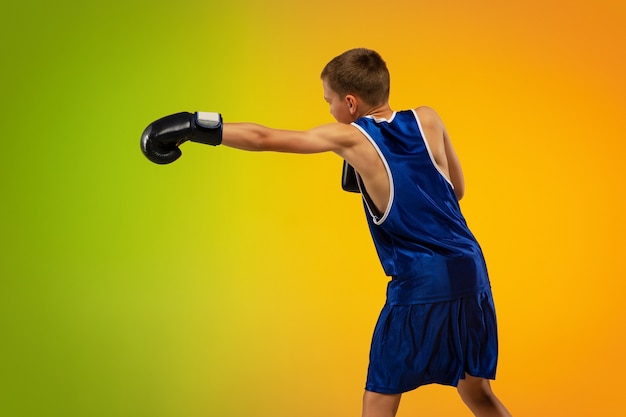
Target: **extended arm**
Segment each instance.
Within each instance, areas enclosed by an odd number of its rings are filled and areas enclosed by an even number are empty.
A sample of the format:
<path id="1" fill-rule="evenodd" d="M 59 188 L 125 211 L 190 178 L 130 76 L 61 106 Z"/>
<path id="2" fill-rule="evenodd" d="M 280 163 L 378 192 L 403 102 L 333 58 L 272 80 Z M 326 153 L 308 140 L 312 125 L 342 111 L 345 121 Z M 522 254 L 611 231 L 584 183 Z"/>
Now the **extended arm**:
<path id="1" fill-rule="evenodd" d="M 251 151 L 272 151 L 304 154 L 326 152 L 330 151 L 339 152 L 347 142 L 342 136 L 342 130 L 341 125 L 335 124 L 326 125 L 304 131 L 275 129 L 252 123 L 228 123 L 224 125 L 222 141 L 223 145 L 239 149 Z"/>
<path id="2" fill-rule="evenodd" d="M 182 112 L 162 118 L 150 124 L 144 131 L 141 138 L 141 148 L 146 157 L 155 163 L 166 164 L 173 162 L 181 156 L 180 145 L 189 140 L 195 142 L 213 145 L 222 145 L 249 151 L 270 151 L 306 154 L 332 151 L 344 157 L 362 138 L 355 127 L 346 124 L 336 123 L 328 124 L 303 131 L 275 129 L 252 123 L 223 123 L 220 113 L 197 112 L 193 113 Z"/>
<path id="3" fill-rule="evenodd" d="M 328 152 L 334 152 L 342 156 L 358 142 L 359 136 L 356 129 L 352 126 L 340 123 L 332 123 L 320 126 L 307 130 L 291 130 L 275 129 L 253 123 L 225 123 L 222 135 L 222 144 L 229 147 L 251 151 L 266 151 L 296 153 L 301 154 Z"/>

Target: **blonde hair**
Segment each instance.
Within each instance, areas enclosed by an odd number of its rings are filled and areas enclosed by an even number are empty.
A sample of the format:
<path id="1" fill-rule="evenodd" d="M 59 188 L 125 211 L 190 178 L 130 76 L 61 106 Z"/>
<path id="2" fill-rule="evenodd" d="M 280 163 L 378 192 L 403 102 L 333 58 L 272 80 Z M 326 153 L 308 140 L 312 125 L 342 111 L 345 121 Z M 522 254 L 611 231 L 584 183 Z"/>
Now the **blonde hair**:
<path id="1" fill-rule="evenodd" d="M 342 97 L 351 93 L 370 105 L 379 105 L 388 101 L 390 89 L 390 75 L 385 62 L 377 52 L 364 48 L 356 48 L 347 51 L 332 59 L 324 68 L 321 74 L 321 78 L 328 83 L 328 86 Z"/>

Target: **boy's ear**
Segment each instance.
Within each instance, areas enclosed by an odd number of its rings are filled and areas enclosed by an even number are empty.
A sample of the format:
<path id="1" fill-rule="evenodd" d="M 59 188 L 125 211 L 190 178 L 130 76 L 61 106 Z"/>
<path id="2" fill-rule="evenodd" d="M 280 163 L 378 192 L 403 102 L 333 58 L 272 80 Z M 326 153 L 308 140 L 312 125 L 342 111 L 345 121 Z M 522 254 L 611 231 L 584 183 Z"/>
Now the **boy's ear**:
<path id="1" fill-rule="evenodd" d="M 351 114 L 355 114 L 357 110 L 358 106 L 358 101 L 355 96 L 351 95 L 346 95 L 345 99 L 348 105 L 349 110 Z"/>

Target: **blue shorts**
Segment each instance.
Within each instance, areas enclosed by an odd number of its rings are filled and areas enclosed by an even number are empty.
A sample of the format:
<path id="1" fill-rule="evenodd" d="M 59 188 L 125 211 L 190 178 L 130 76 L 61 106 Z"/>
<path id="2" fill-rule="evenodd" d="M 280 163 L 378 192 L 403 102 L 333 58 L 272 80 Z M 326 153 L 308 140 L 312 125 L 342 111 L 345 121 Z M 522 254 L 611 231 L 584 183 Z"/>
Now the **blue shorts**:
<path id="1" fill-rule="evenodd" d="M 466 373 L 472 376 L 490 379 L 495 379 L 498 353 L 498 347 L 496 317 L 491 290 L 489 289 L 475 295 L 454 300 L 428 304 L 398 305 L 385 304 L 376 325 L 372 342 L 366 386 L 365 390 L 388 394 L 396 394 L 406 392 L 431 383 L 456 386 Z"/>

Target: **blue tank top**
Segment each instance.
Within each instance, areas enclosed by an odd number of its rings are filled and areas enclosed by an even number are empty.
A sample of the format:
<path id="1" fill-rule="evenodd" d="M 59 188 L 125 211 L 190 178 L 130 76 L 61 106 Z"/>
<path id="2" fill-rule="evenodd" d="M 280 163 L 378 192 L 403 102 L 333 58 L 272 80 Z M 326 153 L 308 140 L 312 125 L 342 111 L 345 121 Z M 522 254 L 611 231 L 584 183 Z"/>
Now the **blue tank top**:
<path id="1" fill-rule="evenodd" d="M 393 305 L 403 305 L 447 301 L 482 292 L 490 287 L 487 270 L 481 248 L 468 227 L 460 209 L 452 184 L 439 169 L 428 146 L 417 114 L 413 109 L 394 113 L 390 120 L 363 117 L 353 123 L 368 139 L 377 150 L 386 168 L 390 183 L 390 199 L 384 213 L 378 213 L 360 179 L 359 184 L 363 198 L 365 211 L 373 241 L 385 273 L 392 278 L 387 289 L 387 302 Z"/>

